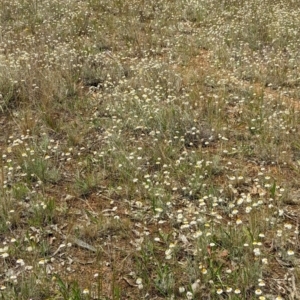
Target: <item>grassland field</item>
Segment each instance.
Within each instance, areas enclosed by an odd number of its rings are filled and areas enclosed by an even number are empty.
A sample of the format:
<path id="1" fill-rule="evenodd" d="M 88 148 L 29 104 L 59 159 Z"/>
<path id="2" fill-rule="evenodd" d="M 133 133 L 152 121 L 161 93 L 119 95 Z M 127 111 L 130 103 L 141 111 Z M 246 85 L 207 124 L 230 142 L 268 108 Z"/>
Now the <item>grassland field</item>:
<path id="1" fill-rule="evenodd" d="M 292 0 L 0 0 L 0 299 L 41 300 L 198 299 L 271 299 L 300 300 L 300 245 L 299 241 L 300 199 L 300 1 Z"/>

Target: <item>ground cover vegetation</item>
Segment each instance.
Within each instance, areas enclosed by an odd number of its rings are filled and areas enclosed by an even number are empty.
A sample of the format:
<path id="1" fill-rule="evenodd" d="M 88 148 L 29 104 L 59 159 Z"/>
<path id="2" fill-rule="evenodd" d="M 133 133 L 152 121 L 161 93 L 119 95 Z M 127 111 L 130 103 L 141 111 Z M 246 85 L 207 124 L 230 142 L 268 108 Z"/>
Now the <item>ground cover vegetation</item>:
<path id="1" fill-rule="evenodd" d="M 110 0 L 1 0 L 0 5 L 0 289 L 0 299 L 300 299 L 299 217 L 300 213 L 300 122 L 299 118 L 300 80 L 300 2 L 295 0 Z"/>

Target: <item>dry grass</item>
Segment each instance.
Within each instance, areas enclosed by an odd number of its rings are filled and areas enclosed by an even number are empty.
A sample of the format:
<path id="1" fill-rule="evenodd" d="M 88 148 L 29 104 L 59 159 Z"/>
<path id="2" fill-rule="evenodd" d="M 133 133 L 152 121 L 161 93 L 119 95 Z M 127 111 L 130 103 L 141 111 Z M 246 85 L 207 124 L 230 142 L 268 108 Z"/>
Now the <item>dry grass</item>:
<path id="1" fill-rule="evenodd" d="M 0 7 L 0 149 L 2 158 L 0 168 L 0 299 L 274 299 L 300 299 L 299 190 L 300 147 L 299 136 L 299 84 L 300 6 L 297 1 L 244 0 L 150 1 L 135 0 L 41 1 L 1 0 Z"/>

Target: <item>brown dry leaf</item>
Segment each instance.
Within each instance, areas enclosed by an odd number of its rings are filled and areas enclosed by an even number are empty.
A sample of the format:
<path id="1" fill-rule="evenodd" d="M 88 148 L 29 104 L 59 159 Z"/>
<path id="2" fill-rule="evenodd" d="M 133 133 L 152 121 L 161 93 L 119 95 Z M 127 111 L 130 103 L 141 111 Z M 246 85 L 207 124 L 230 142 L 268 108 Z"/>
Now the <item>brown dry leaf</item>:
<path id="1" fill-rule="evenodd" d="M 249 191 L 251 195 L 255 195 L 264 196 L 266 193 L 266 191 L 260 187 L 254 186 L 252 187 L 251 187 Z"/>
<path id="2" fill-rule="evenodd" d="M 229 251 L 225 249 L 223 250 L 222 251 L 218 253 L 218 256 L 221 258 L 227 257 L 229 255 Z"/>

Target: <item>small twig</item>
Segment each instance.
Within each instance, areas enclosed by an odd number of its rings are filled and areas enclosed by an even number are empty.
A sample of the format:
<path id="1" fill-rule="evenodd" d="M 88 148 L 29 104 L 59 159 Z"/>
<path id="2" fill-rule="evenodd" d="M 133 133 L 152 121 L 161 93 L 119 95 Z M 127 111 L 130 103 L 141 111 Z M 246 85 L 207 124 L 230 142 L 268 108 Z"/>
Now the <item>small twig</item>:
<path id="1" fill-rule="evenodd" d="M 67 240 L 73 243 L 82 248 L 84 248 L 93 252 L 97 252 L 97 249 L 93 246 L 73 236 L 67 236 L 69 237 L 64 236 Z"/>

